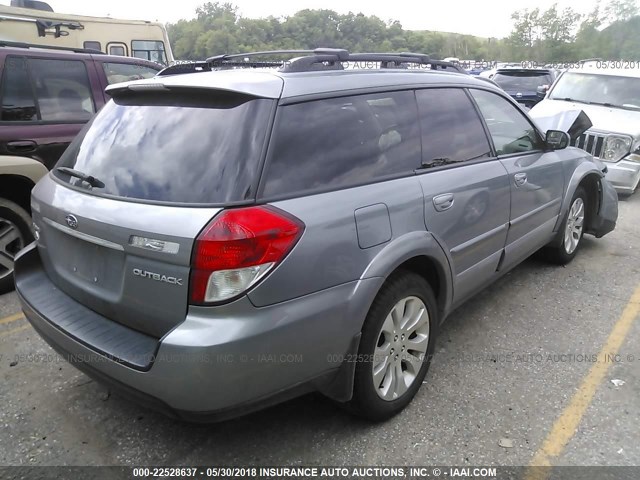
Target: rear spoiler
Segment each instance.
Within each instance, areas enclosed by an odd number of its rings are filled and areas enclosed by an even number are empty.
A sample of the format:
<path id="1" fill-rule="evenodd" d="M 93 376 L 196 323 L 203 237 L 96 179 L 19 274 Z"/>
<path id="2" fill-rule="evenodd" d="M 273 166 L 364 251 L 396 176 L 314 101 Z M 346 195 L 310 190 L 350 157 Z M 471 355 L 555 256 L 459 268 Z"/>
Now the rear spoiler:
<path id="1" fill-rule="evenodd" d="M 583 133 L 592 127 L 592 122 L 583 110 L 569 110 L 550 116 L 537 116 L 534 109 L 533 113 L 530 112 L 529 115 L 540 129 L 543 133 L 549 130 L 560 130 L 568 133 L 572 141 L 576 139 Z"/>

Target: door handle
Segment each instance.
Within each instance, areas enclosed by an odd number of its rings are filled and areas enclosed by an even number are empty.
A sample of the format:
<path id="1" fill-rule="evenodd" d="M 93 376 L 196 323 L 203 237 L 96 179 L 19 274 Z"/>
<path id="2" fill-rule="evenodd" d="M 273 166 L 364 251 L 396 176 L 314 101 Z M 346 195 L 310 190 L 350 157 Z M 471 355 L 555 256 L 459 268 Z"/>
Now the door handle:
<path id="1" fill-rule="evenodd" d="M 436 211 L 444 211 L 448 209 L 453 205 L 454 201 L 454 196 L 451 192 L 446 194 L 443 194 L 433 197 L 433 204 Z"/>
<path id="2" fill-rule="evenodd" d="M 525 173 L 518 173 L 514 175 L 514 179 L 516 186 L 520 186 L 524 185 L 527 181 L 527 174 Z"/>
<path id="3" fill-rule="evenodd" d="M 32 152 L 36 150 L 36 143 L 33 141 L 10 141 L 12 142 L 7 142 L 6 147 L 7 145 L 7 151 L 14 153 L 28 153 Z"/>

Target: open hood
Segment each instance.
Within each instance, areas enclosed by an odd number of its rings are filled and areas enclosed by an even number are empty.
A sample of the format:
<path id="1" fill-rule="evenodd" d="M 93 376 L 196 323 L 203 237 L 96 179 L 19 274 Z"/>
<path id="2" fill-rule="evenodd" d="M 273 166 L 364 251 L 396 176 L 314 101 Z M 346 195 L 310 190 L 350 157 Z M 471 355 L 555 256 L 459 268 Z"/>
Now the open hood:
<path id="1" fill-rule="evenodd" d="M 546 114 L 540 110 L 533 109 L 529 111 L 529 115 L 544 133 L 549 130 L 560 130 L 568 133 L 572 141 L 575 140 L 583 133 L 593 126 L 590 119 L 583 110 L 569 110 L 561 111 L 552 115 Z"/>

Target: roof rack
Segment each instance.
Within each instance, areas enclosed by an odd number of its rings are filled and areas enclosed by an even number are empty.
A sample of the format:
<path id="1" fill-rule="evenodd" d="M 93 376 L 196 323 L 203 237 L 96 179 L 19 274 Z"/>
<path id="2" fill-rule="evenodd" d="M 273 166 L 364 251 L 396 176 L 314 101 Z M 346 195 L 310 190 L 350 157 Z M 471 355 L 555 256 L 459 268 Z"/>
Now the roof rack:
<path id="1" fill-rule="evenodd" d="M 433 59 L 428 54 L 405 52 L 399 53 L 351 53 L 345 49 L 325 48 L 318 48 L 313 50 L 280 50 L 218 55 L 209 57 L 206 61 L 212 69 L 243 68 L 278 67 L 281 72 L 304 72 L 322 70 L 344 70 L 344 63 L 351 62 L 377 62 L 381 69 L 392 68 L 408 68 L 408 64 L 424 65 L 434 70 L 438 69 L 466 73 L 461 67 L 452 63 Z M 274 57 L 289 57 L 288 60 L 278 60 L 272 61 L 262 60 L 251 60 L 252 57 Z M 188 73 L 177 69 L 165 74 Z M 290 58 L 293 54 L 298 57 Z"/>
<path id="2" fill-rule="evenodd" d="M 23 42 L 1 41 L 0 39 L 0 47 L 28 48 L 48 49 L 65 51 L 77 53 L 96 54 L 106 54 L 99 50 L 94 49 L 78 48 L 71 47 L 53 46 L 48 45 L 32 44 Z"/>
<path id="3" fill-rule="evenodd" d="M 186 61 L 184 62 L 179 62 L 169 66 L 163 69 L 156 74 L 156 76 L 161 76 L 181 74 L 192 73 L 206 71 L 211 71 L 211 65 L 207 62 L 203 61 L 199 61 L 191 62 Z"/>

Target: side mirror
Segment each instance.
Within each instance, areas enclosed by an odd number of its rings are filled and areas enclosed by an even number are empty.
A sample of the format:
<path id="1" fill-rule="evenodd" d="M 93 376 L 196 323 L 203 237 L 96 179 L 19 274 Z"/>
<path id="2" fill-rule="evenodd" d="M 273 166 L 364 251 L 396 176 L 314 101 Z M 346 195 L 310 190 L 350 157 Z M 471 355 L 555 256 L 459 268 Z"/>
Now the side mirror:
<path id="1" fill-rule="evenodd" d="M 570 137 L 566 132 L 558 130 L 547 130 L 546 137 L 545 141 L 547 146 L 550 150 L 560 150 L 565 148 L 569 145 L 570 141 Z"/>
<path id="2" fill-rule="evenodd" d="M 539 99 L 543 99 L 546 95 L 546 94 L 549 89 L 549 85 L 540 85 L 542 86 L 538 86 L 536 90 L 536 94 Z"/>

